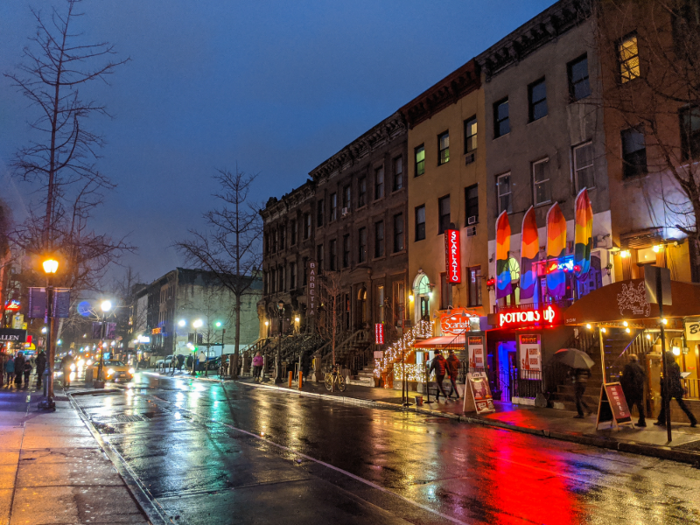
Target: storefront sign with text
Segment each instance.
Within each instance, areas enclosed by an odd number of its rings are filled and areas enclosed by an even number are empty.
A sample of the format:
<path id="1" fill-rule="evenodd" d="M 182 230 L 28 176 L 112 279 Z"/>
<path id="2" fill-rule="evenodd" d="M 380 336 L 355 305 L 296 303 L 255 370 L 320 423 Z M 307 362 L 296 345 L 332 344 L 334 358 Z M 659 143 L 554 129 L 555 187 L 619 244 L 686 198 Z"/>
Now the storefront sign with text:
<path id="1" fill-rule="evenodd" d="M 519 335 L 520 359 L 520 377 L 523 379 L 541 379 L 538 372 L 541 372 L 541 344 L 540 335 Z"/>
<path id="2" fill-rule="evenodd" d="M 310 317 L 315 316 L 316 306 L 316 301 L 317 283 L 316 279 L 317 275 L 317 266 L 316 261 L 310 259 L 307 263 L 307 274 L 308 278 L 307 293 L 307 306 L 306 315 Z"/>
<path id="3" fill-rule="evenodd" d="M 470 370 L 481 369 L 481 370 L 485 369 L 484 340 L 484 336 L 468 336 L 467 340 L 469 363 Z"/>
<path id="4" fill-rule="evenodd" d="M 460 241 L 459 230 L 454 230 L 450 229 L 444 231 L 445 239 L 445 255 L 446 263 L 447 281 L 452 284 L 457 284 L 461 283 L 461 268 Z"/>

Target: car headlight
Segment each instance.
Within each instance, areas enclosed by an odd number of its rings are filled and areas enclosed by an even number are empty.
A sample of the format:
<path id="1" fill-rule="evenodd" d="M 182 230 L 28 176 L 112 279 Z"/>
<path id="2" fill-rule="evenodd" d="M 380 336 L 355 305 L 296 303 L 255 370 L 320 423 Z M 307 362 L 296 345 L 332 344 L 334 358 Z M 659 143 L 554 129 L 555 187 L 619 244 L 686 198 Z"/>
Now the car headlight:
<path id="1" fill-rule="evenodd" d="M 88 359 L 87 362 L 87 366 L 91 366 L 93 363 L 91 359 Z"/>
<path id="2" fill-rule="evenodd" d="M 135 373 L 135 369 L 133 367 L 129 369 L 129 374 L 133 375 Z"/>
<path id="3" fill-rule="evenodd" d="M 115 370 L 111 368 L 109 370 L 108 368 L 107 374 L 109 375 L 113 375 L 115 372 Z"/>
<path id="4" fill-rule="evenodd" d="M 73 371 L 75 371 L 76 367 L 75 364 L 71 364 L 70 366 L 70 370 Z"/>

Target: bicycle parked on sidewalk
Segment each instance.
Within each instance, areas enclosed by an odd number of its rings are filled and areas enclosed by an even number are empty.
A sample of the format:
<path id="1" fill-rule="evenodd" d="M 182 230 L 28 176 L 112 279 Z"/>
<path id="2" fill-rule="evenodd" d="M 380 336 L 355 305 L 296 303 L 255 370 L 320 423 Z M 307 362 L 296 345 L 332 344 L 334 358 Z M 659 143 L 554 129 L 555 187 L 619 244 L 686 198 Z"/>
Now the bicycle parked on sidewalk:
<path id="1" fill-rule="evenodd" d="M 335 391 L 335 388 L 337 384 L 339 392 L 344 392 L 346 389 L 346 383 L 345 379 L 339 371 L 340 369 L 340 365 L 336 363 L 326 375 L 325 378 L 325 385 L 327 390 L 331 392 Z"/>

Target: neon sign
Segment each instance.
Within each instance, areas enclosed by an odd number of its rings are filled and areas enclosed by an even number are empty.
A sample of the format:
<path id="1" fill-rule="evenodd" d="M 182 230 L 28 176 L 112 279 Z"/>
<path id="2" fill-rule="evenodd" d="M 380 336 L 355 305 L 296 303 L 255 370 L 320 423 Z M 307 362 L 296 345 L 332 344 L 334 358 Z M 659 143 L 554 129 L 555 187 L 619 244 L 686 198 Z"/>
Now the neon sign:
<path id="1" fill-rule="evenodd" d="M 517 310 L 506 312 L 500 312 L 498 318 L 500 327 L 508 327 L 521 325 L 542 324 L 552 325 L 558 317 L 558 314 L 551 305 L 545 309 Z"/>
<path id="2" fill-rule="evenodd" d="M 5 305 L 5 310 L 8 311 L 19 311 L 21 307 L 21 306 L 20 302 L 16 299 L 12 299 L 8 301 L 7 301 Z"/>
<path id="3" fill-rule="evenodd" d="M 457 284 L 461 283 L 461 268 L 460 245 L 460 238 L 458 230 L 449 229 L 445 231 L 445 253 L 447 277 L 448 283 Z"/>
<path id="4" fill-rule="evenodd" d="M 462 308 L 454 308 L 451 313 L 442 315 L 440 321 L 441 327 L 443 334 L 461 335 L 470 330 L 470 321 L 472 314 L 468 313 L 466 309 Z"/>

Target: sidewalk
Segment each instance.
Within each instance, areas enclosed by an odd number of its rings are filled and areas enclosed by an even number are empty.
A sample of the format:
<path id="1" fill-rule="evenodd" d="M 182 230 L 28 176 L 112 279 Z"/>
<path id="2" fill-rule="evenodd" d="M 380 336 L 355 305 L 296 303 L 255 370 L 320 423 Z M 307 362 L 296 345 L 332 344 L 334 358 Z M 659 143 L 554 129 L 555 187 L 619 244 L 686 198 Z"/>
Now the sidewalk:
<path id="1" fill-rule="evenodd" d="M 0 525 L 75 524 L 98 524 L 115 523 L 144 524 L 149 523 L 128 489 L 123 479 L 117 472 L 64 393 L 57 391 L 55 413 L 37 410 L 37 404 L 42 398 L 41 394 L 30 389 L 20 389 L 4 387 L 0 389 Z"/>
<path id="2" fill-rule="evenodd" d="M 672 424 L 673 440 L 669 445 L 667 441 L 666 428 L 653 425 L 654 420 L 650 419 L 646 428 L 632 428 L 624 427 L 620 430 L 612 430 L 605 424 L 605 429 L 595 430 L 596 414 L 591 415 L 583 419 L 574 419 L 575 412 L 496 402 L 496 413 L 481 415 L 462 413 L 462 401 L 434 402 L 417 408 L 414 400 L 416 393 L 410 392 L 411 406 L 404 409 L 420 413 L 451 418 L 460 421 L 505 429 L 561 440 L 687 463 L 700 467 L 700 427 L 692 428 L 687 424 Z M 288 388 L 287 383 L 276 385 L 271 383 L 257 384 L 245 379 L 238 382 L 253 387 L 275 389 L 283 392 L 322 397 L 342 402 L 359 403 L 368 406 L 397 409 L 401 409 L 401 391 L 349 385 L 345 393 L 329 393 L 322 383 L 309 382 L 304 384 L 302 392 L 295 388 Z"/>

